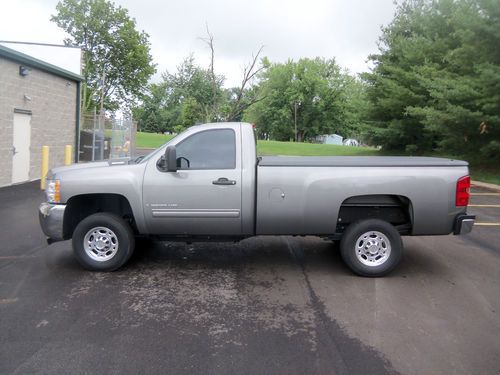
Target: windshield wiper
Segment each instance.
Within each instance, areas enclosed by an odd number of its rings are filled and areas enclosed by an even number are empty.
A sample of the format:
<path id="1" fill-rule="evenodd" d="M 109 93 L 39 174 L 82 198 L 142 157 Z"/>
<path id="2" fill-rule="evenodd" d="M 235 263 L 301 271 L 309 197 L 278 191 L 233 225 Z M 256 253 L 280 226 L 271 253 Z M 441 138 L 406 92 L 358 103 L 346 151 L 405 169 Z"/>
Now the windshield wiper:
<path id="1" fill-rule="evenodd" d="M 134 163 L 135 164 L 139 163 L 145 156 L 143 155 L 139 156 L 137 158 L 133 159 L 130 160 L 129 163 L 130 164 Z"/>

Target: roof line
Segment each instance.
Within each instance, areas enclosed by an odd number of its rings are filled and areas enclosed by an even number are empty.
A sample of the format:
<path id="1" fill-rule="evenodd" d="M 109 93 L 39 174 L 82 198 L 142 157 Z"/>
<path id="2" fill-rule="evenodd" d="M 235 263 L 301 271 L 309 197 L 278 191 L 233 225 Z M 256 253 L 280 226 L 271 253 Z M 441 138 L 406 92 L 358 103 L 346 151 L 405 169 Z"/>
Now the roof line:
<path id="1" fill-rule="evenodd" d="M 76 45 L 70 45 L 58 44 L 50 43 L 30 42 L 18 41 L 0 40 L 0 43 L 11 44 L 31 45 L 44 46 L 58 47 L 71 48 L 81 48 L 80 46 Z"/>
<path id="2" fill-rule="evenodd" d="M 74 73 L 67 70 L 25 54 L 2 45 L 0 45 L 0 56 L 8 59 L 13 60 L 26 65 L 30 67 L 34 68 L 57 75 L 61 77 L 80 82 L 84 80 L 83 76 Z"/>

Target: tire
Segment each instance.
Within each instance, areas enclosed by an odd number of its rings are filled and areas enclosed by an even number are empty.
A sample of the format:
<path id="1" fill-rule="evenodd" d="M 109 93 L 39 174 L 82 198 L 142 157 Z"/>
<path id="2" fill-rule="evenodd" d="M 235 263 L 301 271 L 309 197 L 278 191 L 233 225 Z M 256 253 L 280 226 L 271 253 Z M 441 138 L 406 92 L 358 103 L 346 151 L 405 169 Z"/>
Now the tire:
<path id="1" fill-rule="evenodd" d="M 114 271 L 121 267 L 128 261 L 132 254 L 135 246 L 135 240 L 133 232 L 129 224 L 118 215 L 110 213 L 96 213 L 85 218 L 77 225 L 72 236 L 73 252 L 78 262 L 85 268 L 92 271 Z"/>
<path id="2" fill-rule="evenodd" d="M 392 271 L 398 264 L 401 260 L 403 247 L 401 237 L 393 225 L 385 221 L 377 219 L 368 219 L 355 222 L 349 225 L 342 236 L 340 247 L 342 259 L 351 270 L 358 275 L 368 277 L 380 277 L 385 275 Z"/>

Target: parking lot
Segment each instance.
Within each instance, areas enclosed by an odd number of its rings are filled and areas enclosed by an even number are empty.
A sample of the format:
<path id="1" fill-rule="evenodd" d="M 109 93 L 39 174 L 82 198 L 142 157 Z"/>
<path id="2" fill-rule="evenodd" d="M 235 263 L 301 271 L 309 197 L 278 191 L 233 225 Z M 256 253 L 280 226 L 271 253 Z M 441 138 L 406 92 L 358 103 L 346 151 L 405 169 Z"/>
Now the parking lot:
<path id="1" fill-rule="evenodd" d="M 122 270 L 112 273 L 93 273 L 82 270 L 73 258 L 69 241 L 47 246 L 38 225 L 37 206 L 44 198 L 37 182 L 0 189 L 0 374 L 48 373 L 53 374 L 86 373 L 135 374 L 143 373 L 264 374 L 379 374 L 392 373 L 415 374 L 500 374 L 500 191 L 474 187 L 470 211 L 478 216 L 479 225 L 468 236 L 406 237 L 404 258 L 397 270 L 387 277 L 375 279 L 356 277 L 341 262 L 339 251 L 329 242 L 313 237 L 257 237 L 237 243 L 200 243 L 196 244 L 139 242 L 134 257 Z"/>

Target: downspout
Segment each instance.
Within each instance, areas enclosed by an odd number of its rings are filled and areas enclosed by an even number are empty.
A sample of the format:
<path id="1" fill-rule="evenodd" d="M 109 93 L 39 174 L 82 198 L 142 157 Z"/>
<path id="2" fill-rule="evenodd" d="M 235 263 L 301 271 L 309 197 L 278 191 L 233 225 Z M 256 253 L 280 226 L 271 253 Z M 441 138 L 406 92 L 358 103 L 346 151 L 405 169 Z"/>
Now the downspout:
<path id="1" fill-rule="evenodd" d="M 75 130 L 75 148 L 74 157 L 75 163 L 79 163 L 79 157 L 80 135 L 80 128 L 81 100 L 81 82 L 77 81 L 77 90 L 76 111 L 76 117 L 75 121 L 76 125 Z"/>

